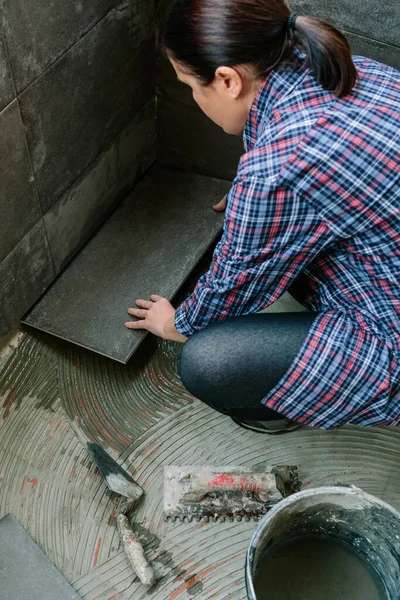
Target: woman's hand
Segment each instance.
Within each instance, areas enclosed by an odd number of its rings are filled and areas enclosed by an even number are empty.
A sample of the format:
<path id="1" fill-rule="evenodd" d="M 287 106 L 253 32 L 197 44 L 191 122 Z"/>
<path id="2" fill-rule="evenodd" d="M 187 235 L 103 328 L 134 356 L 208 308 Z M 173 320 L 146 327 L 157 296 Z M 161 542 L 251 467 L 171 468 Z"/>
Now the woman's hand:
<path id="1" fill-rule="evenodd" d="M 182 343 L 187 341 L 187 338 L 178 332 L 175 327 L 174 320 L 176 311 L 167 299 L 157 295 L 152 295 L 149 301 L 139 299 L 135 302 L 138 308 L 129 308 L 128 313 L 133 316 L 138 318 L 138 321 L 129 321 L 124 324 L 129 329 L 144 329 L 164 339 L 168 340 L 177 341 Z"/>

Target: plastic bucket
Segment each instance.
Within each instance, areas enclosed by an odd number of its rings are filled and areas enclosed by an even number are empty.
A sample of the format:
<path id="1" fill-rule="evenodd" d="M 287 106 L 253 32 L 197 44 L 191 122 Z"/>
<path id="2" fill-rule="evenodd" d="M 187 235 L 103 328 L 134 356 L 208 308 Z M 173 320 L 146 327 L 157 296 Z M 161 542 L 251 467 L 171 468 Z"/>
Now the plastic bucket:
<path id="1" fill-rule="evenodd" d="M 321 538 L 344 544 L 358 555 L 365 565 L 369 565 L 376 575 L 385 600 L 400 600 L 400 513 L 392 507 L 379 499 L 353 487 L 321 487 L 297 493 L 279 502 L 259 523 L 254 533 L 247 553 L 245 573 L 248 600 L 258 600 L 255 589 L 257 580 L 266 558 L 272 555 L 278 547 L 293 541 L 310 538 Z M 265 586 L 262 598 L 272 595 L 272 588 Z"/>

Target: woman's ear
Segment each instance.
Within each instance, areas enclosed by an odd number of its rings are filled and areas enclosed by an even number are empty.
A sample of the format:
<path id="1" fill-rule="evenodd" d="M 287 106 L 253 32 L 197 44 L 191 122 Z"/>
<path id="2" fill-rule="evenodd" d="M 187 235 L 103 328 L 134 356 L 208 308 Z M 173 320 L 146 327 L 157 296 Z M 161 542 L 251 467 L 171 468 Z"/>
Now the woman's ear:
<path id="1" fill-rule="evenodd" d="M 232 99 L 237 99 L 242 92 L 243 88 L 243 80 L 241 74 L 235 69 L 231 67 L 225 67 L 221 66 L 216 70 L 215 75 L 214 83 L 220 94 L 227 95 Z"/>

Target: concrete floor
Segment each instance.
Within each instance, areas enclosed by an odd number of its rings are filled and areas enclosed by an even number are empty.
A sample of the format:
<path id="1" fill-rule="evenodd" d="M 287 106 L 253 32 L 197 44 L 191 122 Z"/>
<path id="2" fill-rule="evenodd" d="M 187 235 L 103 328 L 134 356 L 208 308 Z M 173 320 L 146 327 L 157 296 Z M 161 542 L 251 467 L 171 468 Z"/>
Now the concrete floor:
<path id="1" fill-rule="evenodd" d="M 329 433 L 303 428 L 289 434 L 272 438 L 238 428 L 231 420 L 212 411 L 187 394 L 177 375 L 179 345 L 167 342 L 155 343 L 149 336 L 136 357 L 125 366 L 44 335 L 25 335 L 14 352 L 0 360 L 0 517 L 11 512 L 73 586 L 83 600 L 120 600 L 152 598 L 159 600 L 209 599 L 242 600 L 246 598 L 243 574 L 244 558 L 255 523 L 169 524 L 162 521 L 162 472 L 164 464 L 228 464 L 251 465 L 262 463 L 299 465 L 303 489 L 324 484 L 354 484 L 400 508 L 400 432 L 397 427 L 378 430 L 348 427 Z M 86 440 L 95 440 L 119 458 L 145 488 L 146 497 L 137 514 L 137 530 L 159 577 L 159 582 L 150 593 L 135 578 L 120 546 L 115 526 L 115 516 L 121 500 L 107 490 L 85 449 Z M 298 310 L 299 306 L 286 296 L 269 310 Z"/>

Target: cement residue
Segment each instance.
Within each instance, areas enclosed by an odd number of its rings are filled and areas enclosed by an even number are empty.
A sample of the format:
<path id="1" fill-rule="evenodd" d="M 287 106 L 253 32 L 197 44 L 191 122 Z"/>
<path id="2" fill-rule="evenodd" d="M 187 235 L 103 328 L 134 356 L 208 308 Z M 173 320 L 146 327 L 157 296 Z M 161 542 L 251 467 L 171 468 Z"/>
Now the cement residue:
<path id="1" fill-rule="evenodd" d="M 243 564 L 255 523 L 165 524 L 162 513 L 163 468 L 165 464 L 199 464 L 253 465 L 258 463 L 299 465 L 299 476 L 304 489 L 318 485 L 354 484 L 398 507 L 400 503 L 399 432 L 396 428 L 377 430 L 349 427 L 330 433 L 304 429 L 273 438 L 241 429 L 229 419 L 192 400 L 182 386 L 177 373 L 178 346 L 172 343 L 150 344 L 137 363 L 135 356 L 126 367 L 80 349 L 40 335 L 28 335 L 0 369 L 0 515 L 12 512 L 54 563 L 72 583 L 83 600 L 147 600 L 149 596 L 159 600 L 190 597 L 190 592 L 205 600 L 216 597 L 245 600 Z M 82 444 L 89 439 L 99 442 L 111 450 L 142 485 L 146 494 L 134 517 L 134 523 L 147 532 L 138 532 L 159 579 L 154 592 L 145 589 L 134 577 L 120 544 L 114 521 L 122 500 L 109 492 Z"/>
<path id="2" fill-rule="evenodd" d="M 178 345 L 165 342 L 144 344 L 140 358 L 124 366 L 47 336 L 37 333 L 24 337 L 16 349 L 0 364 L 0 515 L 11 511 L 60 570 L 73 582 L 121 551 L 119 538 L 115 528 L 115 518 L 120 509 L 121 499 L 108 491 L 83 444 L 89 439 L 97 441 L 111 449 L 116 455 L 147 428 L 177 408 L 193 402 L 177 377 Z M 172 563 L 166 572 L 170 572 L 176 566 Z"/>

